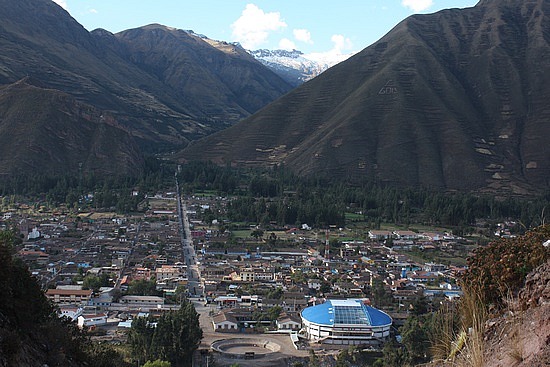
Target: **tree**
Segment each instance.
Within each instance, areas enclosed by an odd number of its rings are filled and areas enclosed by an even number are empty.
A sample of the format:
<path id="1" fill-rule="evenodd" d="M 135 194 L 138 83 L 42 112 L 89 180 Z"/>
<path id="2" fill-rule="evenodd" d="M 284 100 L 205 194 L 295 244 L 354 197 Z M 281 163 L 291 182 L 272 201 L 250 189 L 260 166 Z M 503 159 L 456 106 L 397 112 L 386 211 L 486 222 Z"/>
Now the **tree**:
<path id="1" fill-rule="evenodd" d="M 332 287 L 331 283 L 327 281 L 323 281 L 320 288 L 320 293 L 325 294 L 329 293 L 332 291 Z"/>
<path id="2" fill-rule="evenodd" d="M 280 287 L 276 287 L 278 288 L 272 289 L 266 294 L 266 299 L 282 299 L 284 292 L 282 288 Z"/>
<path id="3" fill-rule="evenodd" d="M 131 295 L 142 295 L 151 296 L 161 294 L 156 289 L 156 281 L 153 279 L 150 280 L 143 279 L 139 280 L 135 280 L 131 282 L 127 293 Z"/>
<path id="4" fill-rule="evenodd" d="M 124 357 L 112 346 L 108 344 L 102 343 L 91 343 L 86 350 L 89 360 L 93 361 L 94 367 L 101 367 L 124 366 L 129 365 L 124 361 Z"/>
<path id="5" fill-rule="evenodd" d="M 148 361 L 142 366 L 145 367 L 171 367 L 171 363 L 167 361 L 163 361 L 163 360 L 158 359 L 154 361 Z"/>
<path id="6" fill-rule="evenodd" d="M 110 278 L 109 274 L 105 273 L 103 273 L 99 276 L 92 275 L 88 275 L 84 278 L 83 283 L 83 289 L 92 289 L 95 293 L 99 292 L 99 288 L 104 287 L 111 285 Z"/>
<path id="7" fill-rule="evenodd" d="M 405 349 L 392 338 L 389 342 L 384 345 L 383 352 L 383 357 L 374 364 L 377 367 L 400 367 L 406 365 L 406 354 Z"/>
<path id="8" fill-rule="evenodd" d="M 133 359 L 139 362 L 149 360 L 151 356 L 151 345 L 154 329 L 149 320 L 143 317 L 137 317 L 132 322 L 131 328 L 128 335 L 128 342 L 132 351 Z"/>
<path id="9" fill-rule="evenodd" d="M 138 318 L 134 320 L 128 338 L 135 360 L 140 361 L 159 359 L 170 362 L 173 367 L 186 367 L 191 366 L 192 358 L 193 354 L 200 344 L 202 337 L 202 331 L 199 324 L 199 317 L 192 303 L 184 299 L 179 310 L 167 313 L 154 320 L 150 319 Z"/>
<path id="10" fill-rule="evenodd" d="M 425 318 L 412 315 L 408 317 L 404 325 L 401 329 L 402 343 L 406 350 L 406 358 L 407 362 L 413 365 L 429 361 L 430 357 L 430 344 L 428 326 Z"/>
<path id="11" fill-rule="evenodd" d="M 259 229 L 256 229 L 252 231 L 251 234 L 252 237 L 256 238 L 256 240 L 258 240 L 264 236 L 264 231 Z"/>
<path id="12" fill-rule="evenodd" d="M 375 306 L 376 305 L 379 307 L 390 305 L 393 301 L 391 293 L 385 287 L 383 281 L 378 278 L 373 279 L 373 284 L 371 292 Z"/>
<path id="13" fill-rule="evenodd" d="M 280 315 L 282 311 L 282 310 L 281 306 L 274 306 L 267 311 L 267 315 L 270 321 L 276 321 L 277 319 Z"/>
<path id="14" fill-rule="evenodd" d="M 412 304 L 412 313 L 417 316 L 419 316 L 427 313 L 428 311 L 428 301 L 426 297 L 422 295 L 422 296 L 415 299 Z"/>

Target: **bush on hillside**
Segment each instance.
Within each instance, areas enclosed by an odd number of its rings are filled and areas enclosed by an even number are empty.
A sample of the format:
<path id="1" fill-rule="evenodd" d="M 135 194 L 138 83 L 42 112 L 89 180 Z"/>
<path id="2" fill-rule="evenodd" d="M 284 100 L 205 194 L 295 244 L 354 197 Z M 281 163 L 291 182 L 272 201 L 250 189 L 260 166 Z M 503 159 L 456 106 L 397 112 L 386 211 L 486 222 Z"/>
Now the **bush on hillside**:
<path id="1" fill-rule="evenodd" d="M 473 256 L 468 259 L 469 268 L 462 278 L 462 284 L 466 287 L 476 287 L 484 303 L 499 306 L 504 305 L 504 300 L 509 294 L 516 295 L 525 282 L 526 275 L 538 266 L 546 262 L 550 257 L 550 247 L 544 247 L 543 243 L 550 240 L 550 225 L 545 225 L 532 230 L 520 237 L 495 241 L 484 247 L 480 247 L 475 250 Z"/>

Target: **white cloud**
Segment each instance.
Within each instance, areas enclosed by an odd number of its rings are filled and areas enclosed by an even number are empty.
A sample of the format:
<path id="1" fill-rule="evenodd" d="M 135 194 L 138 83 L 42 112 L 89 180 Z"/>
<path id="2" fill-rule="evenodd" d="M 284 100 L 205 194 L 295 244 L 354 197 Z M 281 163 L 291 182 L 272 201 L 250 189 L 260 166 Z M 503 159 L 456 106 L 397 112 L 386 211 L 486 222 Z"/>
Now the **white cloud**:
<path id="1" fill-rule="evenodd" d="M 66 10 L 68 9 L 67 3 L 66 0 L 54 0 L 52 1 L 56 3 Z"/>
<path id="2" fill-rule="evenodd" d="M 98 11 L 96 9 L 92 8 L 88 10 L 89 13 L 94 14 L 98 14 Z"/>
<path id="3" fill-rule="evenodd" d="M 296 40 L 306 43 L 313 44 L 313 42 L 311 39 L 311 34 L 308 30 L 304 29 L 294 29 L 293 32 L 293 34 Z"/>
<path id="4" fill-rule="evenodd" d="M 346 38 L 342 35 L 336 34 L 331 37 L 331 41 L 335 44 L 333 48 L 330 52 L 334 53 L 339 54 L 343 53 L 344 51 L 348 51 L 352 49 L 353 46 L 351 40 L 348 38 Z"/>
<path id="5" fill-rule="evenodd" d="M 265 13 L 264 11 L 254 4 L 248 4 L 243 11 L 239 19 L 238 19 L 230 26 L 233 30 L 232 35 L 234 41 L 240 42 L 243 47 L 249 49 L 255 49 L 262 44 L 266 42 L 271 32 L 279 31 L 288 25 L 281 19 L 280 13 L 276 12 Z"/>
<path id="6" fill-rule="evenodd" d="M 402 0 L 402 5 L 414 11 L 415 12 L 420 12 L 426 10 L 432 6 L 433 4 L 433 0 Z"/>
<path id="7" fill-rule="evenodd" d="M 287 38 L 284 38 L 279 41 L 279 45 L 278 47 L 279 49 L 291 51 L 296 49 L 296 47 L 295 43 Z"/>
<path id="8" fill-rule="evenodd" d="M 353 45 L 350 39 L 342 35 L 336 34 L 331 37 L 331 41 L 333 42 L 333 48 L 330 50 L 325 52 L 313 53 L 305 55 L 303 56 L 308 59 L 326 63 L 327 65 L 331 66 L 335 64 L 344 60 L 353 54 L 352 49 Z"/>

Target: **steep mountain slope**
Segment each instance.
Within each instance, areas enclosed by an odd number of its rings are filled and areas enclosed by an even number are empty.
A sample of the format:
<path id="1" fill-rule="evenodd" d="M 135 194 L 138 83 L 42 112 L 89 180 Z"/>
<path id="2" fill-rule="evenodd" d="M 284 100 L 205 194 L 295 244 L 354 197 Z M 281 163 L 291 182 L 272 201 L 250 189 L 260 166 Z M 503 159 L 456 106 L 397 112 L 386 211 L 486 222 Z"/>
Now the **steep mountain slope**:
<path id="1" fill-rule="evenodd" d="M 0 0 L 0 84 L 11 84 L 29 75 L 47 87 L 65 92 L 81 101 L 112 114 L 141 144 L 155 150 L 164 147 L 184 146 L 188 141 L 223 128 L 249 115 L 267 103 L 290 90 L 291 86 L 243 52 L 225 52 L 205 40 L 163 27 L 147 27 L 114 35 L 104 31 L 89 33 L 61 8 L 50 0 Z"/>
<path id="2" fill-rule="evenodd" d="M 0 75 L 0 84 L 9 84 L 28 76 L 40 81 L 47 87 L 66 92 L 85 102 L 104 110 L 113 111 L 121 121 L 133 127 L 137 135 L 145 139 L 156 141 L 168 140 L 162 133 L 154 134 L 147 125 L 164 115 L 167 124 L 180 122 L 194 131 L 201 130 L 197 124 L 193 125 L 182 111 L 175 112 L 165 104 L 178 105 L 163 90 L 162 84 L 99 43 L 81 26 L 61 8 L 49 0 L 0 0 L 3 11 L 0 15 L 0 63 L 2 71 Z M 179 143 L 182 138 L 174 136 L 174 141 Z"/>
<path id="3" fill-rule="evenodd" d="M 189 110 L 196 116 L 208 110 L 208 118 L 214 121 L 225 122 L 235 122 L 256 111 L 289 90 L 289 85 L 273 73 L 269 72 L 243 49 L 231 44 L 214 41 L 190 32 L 155 24 L 121 32 L 115 35 L 126 47 L 131 61 L 146 72 L 157 77 L 165 85 L 172 89 L 178 98 L 186 101 Z"/>
<path id="4" fill-rule="evenodd" d="M 440 189 L 483 190 L 525 193 L 546 188 L 550 183 L 550 126 L 547 122 L 550 116 L 550 60 L 547 56 L 550 52 L 550 2 L 543 0 L 483 0 L 473 8 L 445 10 L 431 15 L 414 15 L 403 21 L 376 43 L 291 92 L 239 124 L 191 145 L 182 154 L 182 160 L 204 159 L 235 164 L 258 165 L 282 164 L 301 174 L 322 174 L 352 178 L 366 178 L 380 182 L 404 186 L 422 186 Z"/>
<path id="5" fill-rule="evenodd" d="M 26 79 L 11 85 L 0 87 L 0 177 L 28 173 L 47 175 L 92 172 L 99 175 L 135 175 L 143 169 L 144 162 L 138 147 L 130 135 L 120 127 L 112 117 L 90 106 L 76 101 L 73 97 L 58 91 L 32 86 L 30 80 Z"/>

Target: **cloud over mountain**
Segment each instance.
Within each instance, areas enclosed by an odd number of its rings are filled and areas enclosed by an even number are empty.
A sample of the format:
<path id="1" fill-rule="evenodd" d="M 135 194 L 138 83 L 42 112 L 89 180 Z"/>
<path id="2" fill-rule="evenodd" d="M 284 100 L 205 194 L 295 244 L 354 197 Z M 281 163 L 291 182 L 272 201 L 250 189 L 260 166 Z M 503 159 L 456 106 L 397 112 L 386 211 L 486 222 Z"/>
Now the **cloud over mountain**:
<path id="1" fill-rule="evenodd" d="M 402 5 L 414 11 L 415 12 L 420 12 L 429 9 L 433 4 L 433 0 L 402 0 Z"/>
<path id="2" fill-rule="evenodd" d="M 271 12 L 267 13 L 254 4 L 248 4 L 241 14 L 240 18 L 235 21 L 231 26 L 233 40 L 238 42 L 247 49 L 253 49 L 257 48 L 265 42 L 269 36 L 270 32 L 274 32 L 286 27 L 288 26 L 281 18 L 280 12 Z"/>

